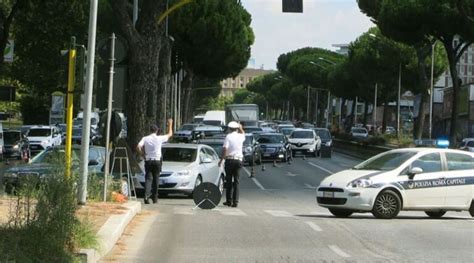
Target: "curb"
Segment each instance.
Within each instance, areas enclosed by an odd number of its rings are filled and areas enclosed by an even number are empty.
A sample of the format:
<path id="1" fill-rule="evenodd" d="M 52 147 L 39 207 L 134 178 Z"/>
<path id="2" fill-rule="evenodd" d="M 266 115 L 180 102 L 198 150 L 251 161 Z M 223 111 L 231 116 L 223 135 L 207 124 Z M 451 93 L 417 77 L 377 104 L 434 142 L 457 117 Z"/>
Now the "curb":
<path id="1" fill-rule="evenodd" d="M 137 201 L 129 201 L 122 206 L 128 209 L 128 210 L 125 214 L 113 215 L 109 217 L 109 218 L 101 228 L 97 234 L 97 237 L 99 246 L 99 250 L 93 249 L 82 249 L 76 254 L 81 262 L 94 263 L 99 261 L 103 257 L 109 253 L 115 245 L 130 222 L 141 209 L 141 202 Z"/>

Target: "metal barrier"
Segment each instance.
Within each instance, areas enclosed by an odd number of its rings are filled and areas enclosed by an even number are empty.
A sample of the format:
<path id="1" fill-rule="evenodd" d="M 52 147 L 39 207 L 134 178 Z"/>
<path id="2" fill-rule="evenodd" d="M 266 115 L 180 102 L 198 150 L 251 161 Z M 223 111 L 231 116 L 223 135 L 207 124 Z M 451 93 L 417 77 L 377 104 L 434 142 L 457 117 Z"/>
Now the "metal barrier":
<path id="1" fill-rule="evenodd" d="M 333 139 L 333 150 L 336 152 L 345 154 L 355 158 L 362 159 L 364 160 L 381 153 L 387 151 L 394 149 L 389 147 L 383 146 L 378 146 L 368 145 L 356 142 L 337 139 Z"/>

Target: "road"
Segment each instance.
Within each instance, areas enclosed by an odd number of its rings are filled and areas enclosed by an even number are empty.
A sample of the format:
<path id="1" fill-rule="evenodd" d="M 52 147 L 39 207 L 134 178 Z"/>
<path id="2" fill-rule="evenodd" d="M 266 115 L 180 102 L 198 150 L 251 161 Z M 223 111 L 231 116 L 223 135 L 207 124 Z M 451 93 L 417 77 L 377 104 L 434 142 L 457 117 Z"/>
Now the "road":
<path id="1" fill-rule="evenodd" d="M 467 212 L 449 212 L 441 219 L 430 219 L 422 212 L 401 212 L 395 220 L 377 220 L 370 214 L 356 214 L 346 219 L 335 218 L 327 210 L 316 205 L 315 190 L 321 180 L 330 174 L 353 166 L 359 161 L 340 154 L 333 154 L 332 159 L 322 159 L 318 158 L 296 159 L 291 165 L 283 164 L 273 167 L 271 163 L 266 164 L 266 171 L 257 170 L 255 179 L 248 178 L 249 167 L 242 171 L 241 192 L 241 200 L 238 208 L 225 207 L 221 204 L 216 210 L 193 210 L 194 205 L 191 199 L 172 197 L 160 200 L 159 205 L 144 205 L 142 213 L 134 219 L 119 242 L 103 262 L 474 262 L 474 221 Z"/>

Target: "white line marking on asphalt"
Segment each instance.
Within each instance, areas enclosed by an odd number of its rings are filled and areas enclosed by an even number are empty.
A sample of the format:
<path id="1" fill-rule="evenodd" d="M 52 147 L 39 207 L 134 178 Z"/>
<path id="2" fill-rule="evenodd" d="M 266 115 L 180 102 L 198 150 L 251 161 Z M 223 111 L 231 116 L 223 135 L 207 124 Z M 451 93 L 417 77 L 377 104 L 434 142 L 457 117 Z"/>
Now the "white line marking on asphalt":
<path id="1" fill-rule="evenodd" d="M 319 169 L 324 171 L 330 174 L 333 174 L 333 172 L 325 168 L 311 162 L 308 162 L 309 164 L 317 168 L 319 168 Z"/>
<path id="2" fill-rule="evenodd" d="M 350 258 L 350 255 L 341 250 L 338 246 L 334 245 L 329 245 L 329 248 L 338 255 L 345 258 Z"/>
<path id="3" fill-rule="evenodd" d="M 291 172 L 287 172 L 287 176 L 292 177 L 294 177 L 298 175 Z"/>
<path id="4" fill-rule="evenodd" d="M 317 232 L 321 232 L 322 230 L 319 226 L 312 222 L 308 221 L 305 222 L 305 223 L 310 226 L 313 230 Z"/>
<path id="5" fill-rule="evenodd" d="M 254 177 L 251 178 L 254 183 L 262 190 L 266 190 L 265 189 L 261 183 Z M 243 169 L 248 175 L 249 176 L 251 175 L 249 171 L 244 167 Z"/>
<path id="6" fill-rule="evenodd" d="M 189 208 L 178 207 L 174 207 L 174 214 L 185 215 L 194 215 L 194 211 Z"/>
<path id="7" fill-rule="evenodd" d="M 285 211 L 281 210 L 263 210 L 267 213 L 275 217 L 292 217 L 293 215 Z"/>
<path id="8" fill-rule="evenodd" d="M 307 183 L 304 183 L 305 187 L 311 189 L 315 189 L 317 188 Z"/>
<path id="9" fill-rule="evenodd" d="M 247 216 L 247 214 L 241 210 L 239 209 L 233 208 L 231 209 L 221 209 L 219 212 L 224 215 L 237 216 Z"/>

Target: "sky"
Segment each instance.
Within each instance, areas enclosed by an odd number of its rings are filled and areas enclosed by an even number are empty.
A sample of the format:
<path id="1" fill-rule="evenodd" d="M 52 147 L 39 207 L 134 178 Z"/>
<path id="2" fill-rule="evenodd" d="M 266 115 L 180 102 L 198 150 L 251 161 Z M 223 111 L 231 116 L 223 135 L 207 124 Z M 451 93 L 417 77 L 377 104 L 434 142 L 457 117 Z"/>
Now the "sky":
<path id="1" fill-rule="evenodd" d="M 252 26 L 255 36 L 255 41 L 252 47 L 252 53 L 251 57 L 257 69 L 262 66 L 266 69 L 276 69 L 276 62 L 279 55 L 294 50 L 305 47 L 318 47 L 333 50 L 337 49 L 332 44 L 345 44 L 355 40 L 355 39 L 374 25 L 366 15 L 360 12 L 356 0 L 303 0 L 303 13 L 282 13 L 282 0 L 242 0 L 242 4 L 252 16 Z"/>

